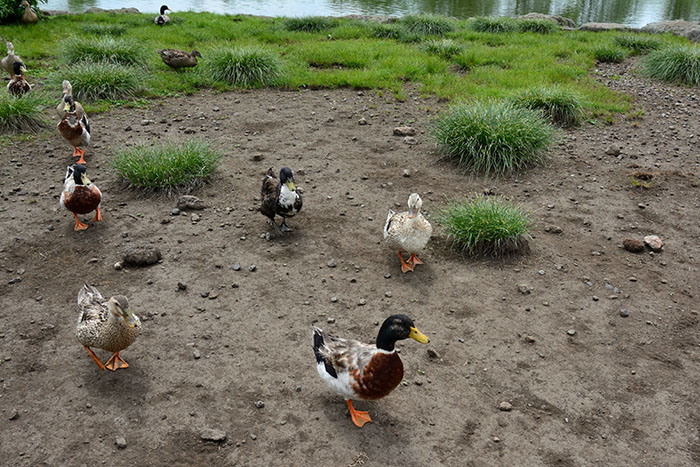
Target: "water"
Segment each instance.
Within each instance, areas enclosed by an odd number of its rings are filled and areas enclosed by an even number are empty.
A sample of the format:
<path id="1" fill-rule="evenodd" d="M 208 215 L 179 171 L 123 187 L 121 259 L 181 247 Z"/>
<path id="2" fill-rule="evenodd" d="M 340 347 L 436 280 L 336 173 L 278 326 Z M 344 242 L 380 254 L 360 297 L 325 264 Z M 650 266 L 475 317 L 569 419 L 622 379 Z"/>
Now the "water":
<path id="1" fill-rule="evenodd" d="M 306 16 L 310 15 L 337 16 L 352 14 L 369 15 L 373 14 L 401 16 L 414 13 L 432 13 L 465 18 L 473 16 L 512 16 L 533 12 L 555 14 L 571 18 L 578 24 L 589 22 L 614 22 L 639 27 L 651 22 L 672 19 L 683 19 L 694 21 L 700 20 L 700 0 L 507 0 L 295 0 L 167 0 L 167 4 L 175 13 L 188 10 L 235 14 L 247 14 L 273 16 Z M 163 0 L 147 0 L 138 4 L 132 0 L 50 0 L 41 8 L 81 12 L 92 6 L 106 9 L 135 6 L 142 12 L 157 12 Z"/>

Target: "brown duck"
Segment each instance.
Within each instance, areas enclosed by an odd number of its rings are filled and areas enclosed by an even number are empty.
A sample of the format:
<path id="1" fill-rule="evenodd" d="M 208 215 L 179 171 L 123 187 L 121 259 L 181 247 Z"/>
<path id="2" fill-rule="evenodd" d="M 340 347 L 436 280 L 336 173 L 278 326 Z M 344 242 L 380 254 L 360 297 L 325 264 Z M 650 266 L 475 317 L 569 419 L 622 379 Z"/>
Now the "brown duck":
<path id="1" fill-rule="evenodd" d="M 292 170 L 288 167 L 284 167 L 280 172 L 280 178 L 276 179 L 272 168 L 270 168 L 262 183 L 261 192 L 262 201 L 261 208 L 261 213 L 269 218 L 271 221 L 276 233 L 280 235 L 284 232 L 290 232 L 293 230 L 286 225 L 286 218 L 295 216 L 302 209 L 302 198 L 295 185 Z M 275 215 L 279 215 L 283 220 L 279 227 L 275 222 Z"/>
<path id="2" fill-rule="evenodd" d="M 60 205 L 74 214 L 76 223 L 73 230 L 78 231 L 87 229 L 89 227 L 78 219 L 78 214 L 86 214 L 96 210 L 94 221 L 99 222 L 102 218 L 99 208 L 101 200 L 101 191 L 88 179 L 86 166 L 82 164 L 75 164 L 68 167 L 66 173 L 64 181 L 64 187 L 60 197 Z"/>
<path id="3" fill-rule="evenodd" d="M 78 148 L 81 146 L 87 147 L 90 141 L 90 124 L 84 111 L 82 117 L 78 117 L 76 104 L 71 95 L 64 96 L 64 116 L 57 126 L 59 132 L 70 144 L 74 146 L 74 150 L 73 157 L 80 157 L 76 164 L 85 164 L 84 155 L 86 150 Z"/>
<path id="4" fill-rule="evenodd" d="M 31 90 L 31 86 L 26 80 L 24 76 L 26 69 L 23 63 L 18 61 L 13 64 L 14 77 L 8 82 L 7 87 L 8 93 L 16 97 L 20 97 L 27 93 Z"/>
<path id="5" fill-rule="evenodd" d="M 184 51 L 173 49 L 165 49 L 158 51 L 163 62 L 167 65 L 176 70 L 180 68 L 195 67 L 197 64 L 197 57 L 202 58 L 202 56 L 198 50 L 194 50 L 190 53 Z"/>
<path id="6" fill-rule="evenodd" d="M 22 22 L 25 24 L 36 24 L 39 19 L 35 12 L 31 8 L 30 4 L 26 0 L 22 0 L 21 5 L 25 10 L 22 16 Z"/>

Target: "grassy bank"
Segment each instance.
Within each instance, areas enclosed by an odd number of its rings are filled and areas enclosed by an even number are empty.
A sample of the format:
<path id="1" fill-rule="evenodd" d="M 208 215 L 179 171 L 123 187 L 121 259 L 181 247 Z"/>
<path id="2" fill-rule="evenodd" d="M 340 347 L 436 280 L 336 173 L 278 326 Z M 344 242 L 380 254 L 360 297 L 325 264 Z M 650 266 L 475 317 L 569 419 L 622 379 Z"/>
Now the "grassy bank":
<path id="1" fill-rule="evenodd" d="M 501 32 L 485 32 L 481 20 L 454 21 L 444 18 L 412 18 L 397 25 L 380 25 L 345 19 L 312 20 L 308 27 L 296 20 L 293 24 L 282 18 L 266 18 L 179 12 L 172 15 L 173 23 L 164 27 L 154 26 L 152 15 L 85 14 L 47 18 L 34 27 L 1 26 L 0 34 L 14 42 L 15 49 L 28 66 L 30 81 L 43 84 L 49 92 L 60 92 L 60 82 L 78 65 L 72 64 L 75 42 L 71 37 L 76 36 L 96 41 L 111 36 L 127 46 L 118 61 L 129 64 L 128 71 L 138 78 L 138 93 L 130 100 L 106 100 L 97 95 L 94 101 L 86 103 L 88 111 L 104 110 L 114 103 L 134 102 L 135 98 L 149 98 L 196 92 L 200 88 L 235 89 L 236 85 L 217 80 L 208 58 L 220 56 L 221 50 L 247 48 L 264 51 L 279 59 L 280 69 L 269 85 L 290 89 L 345 87 L 388 90 L 401 98 L 405 83 L 412 82 L 424 93 L 455 99 L 505 98 L 531 87 L 554 85 L 577 92 L 584 100 L 584 106 L 593 116 L 628 110 L 626 98 L 596 83 L 589 74 L 596 62 L 596 51 L 614 44 L 620 33 L 567 32 L 554 28 L 535 28 L 508 24 Z M 163 48 L 198 49 L 203 55 L 198 68 L 184 72 L 175 72 L 162 63 L 156 51 Z M 680 43 L 685 39 L 656 36 L 663 43 Z M 100 52 L 78 51 L 89 57 Z M 134 44 L 137 50 L 129 53 Z"/>

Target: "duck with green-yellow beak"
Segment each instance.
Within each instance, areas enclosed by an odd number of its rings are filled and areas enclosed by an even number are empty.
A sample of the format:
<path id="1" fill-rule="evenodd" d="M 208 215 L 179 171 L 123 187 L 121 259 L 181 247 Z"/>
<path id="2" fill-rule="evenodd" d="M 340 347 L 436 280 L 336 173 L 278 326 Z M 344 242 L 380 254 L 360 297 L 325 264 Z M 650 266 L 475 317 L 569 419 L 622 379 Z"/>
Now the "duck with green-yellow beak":
<path id="1" fill-rule="evenodd" d="M 94 185 L 88 177 L 85 165 L 79 164 L 75 164 L 67 167 L 66 174 L 64 180 L 64 186 L 60 198 L 60 206 L 66 209 L 73 213 L 76 222 L 74 230 L 79 231 L 87 229 L 89 227 L 78 219 L 78 214 L 85 214 L 95 211 L 94 221 L 98 222 L 102 220 L 102 216 L 99 207 L 101 200 L 101 192 L 98 187 Z"/>
<path id="2" fill-rule="evenodd" d="M 85 149 L 80 149 L 80 147 L 88 147 L 90 140 L 90 134 L 91 128 L 86 114 L 83 112 L 82 116 L 78 116 L 76 103 L 71 94 L 66 94 L 63 99 L 64 105 L 64 113 L 63 117 L 57 126 L 58 131 L 74 148 L 73 157 L 79 157 L 78 164 L 86 164 L 84 159 Z"/>
<path id="3" fill-rule="evenodd" d="M 279 235 L 293 231 L 286 223 L 286 219 L 294 216 L 301 210 L 303 202 L 302 197 L 295 184 L 292 170 L 288 167 L 281 168 L 279 180 L 276 178 L 272 168 L 270 168 L 262 183 L 261 194 L 262 200 L 261 209 L 261 213 L 266 216 L 271 220 L 275 232 Z M 281 225 L 277 226 L 275 219 L 276 215 L 280 216 L 283 220 Z"/>

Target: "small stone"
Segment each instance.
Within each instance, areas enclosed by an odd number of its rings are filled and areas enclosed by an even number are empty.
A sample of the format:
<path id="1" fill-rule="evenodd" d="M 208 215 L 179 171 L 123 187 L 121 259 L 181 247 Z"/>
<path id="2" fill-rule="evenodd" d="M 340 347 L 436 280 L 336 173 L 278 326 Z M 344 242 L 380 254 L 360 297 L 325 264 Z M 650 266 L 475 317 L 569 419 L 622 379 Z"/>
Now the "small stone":
<path id="1" fill-rule="evenodd" d="M 569 329 L 567 332 L 568 335 L 570 336 L 574 336 L 576 334 L 576 330 L 572 329 Z"/>
<path id="2" fill-rule="evenodd" d="M 179 290 L 183 291 L 187 289 L 187 284 L 183 282 L 178 282 L 177 285 L 178 290 Z"/>
<path id="3" fill-rule="evenodd" d="M 328 262 L 327 265 L 329 268 L 335 268 L 337 266 L 334 260 L 334 259 L 331 258 Z"/>
<path id="4" fill-rule="evenodd" d="M 193 213 L 192 213 L 190 218 L 192 223 L 194 224 L 199 222 L 201 220 L 201 216 L 197 214 Z"/>
<path id="5" fill-rule="evenodd" d="M 392 277 L 390 273 L 385 273 L 384 276 L 385 279 L 388 279 Z"/>
<path id="6" fill-rule="evenodd" d="M 434 359 L 440 359 L 441 357 L 441 355 L 435 350 L 430 348 L 428 349 L 427 350 L 427 354 L 429 358 Z"/>
<path id="7" fill-rule="evenodd" d="M 235 263 L 232 268 L 235 271 L 240 271 L 241 267 L 239 263 Z"/>
<path id="8" fill-rule="evenodd" d="M 9 285 L 13 285 L 14 284 L 19 283 L 23 280 L 22 279 L 21 277 L 16 277 L 7 282 Z"/>
<path id="9" fill-rule="evenodd" d="M 358 301 L 357 305 L 359 306 L 363 306 L 367 304 L 366 299 L 362 298 Z"/>
<path id="10" fill-rule="evenodd" d="M 410 171 L 408 169 L 404 169 L 403 172 L 403 177 L 408 178 L 411 176 Z"/>
<path id="11" fill-rule="evenodd" d="M 237 283 L 232 283 L 231 287 L 235 289 L 238 288 L 239 288 L 239 284 Z"/>
<path id="12" fill-rule="evenodd" d="M 524 339 L 529 343 L 535 343 L 536 341 L 536 340 L 533 336 L 529 335 Z"/>
<path id="13" fill-rule="evenodd" d="M 250 435 L 250 439 L 254 441 L 257 440 L 257 436 L 256 435 L 251 433 Z"/>
<path id="14" fill-rule="evenodd" d="M 545 271 L 543 270 L 539 270 L 538 273 L 540 275 L 544 275 L 545 273 Z"/>
<path id="15" fill-rule="evenodd" d="M 504 401 L 499 404 L 499 410 L 508 412 L 512 410 L 512 404 L 506 401 Z"/>
<path id="16" fill-rule="evenodd" d="M 127 447 L 127 443 L 125 438 L 120 436 L 121 437 L 116 437 L 115 443 L 119 449 L 124 449 Z"/>
<path id="17" fill-rule="evenodd" d="M 367 120 L 363 117 L 359 119 L 358 124 L 362 126 L 367 125 Z"/>
<path id="18" fill-rule="evenodd" d="M 193 356 L 195 360 L 196 360 L 201 358 L 201 354 L 199 350 L 198 349 L 194 349 L 193 352 Z"/>
<path id="19" fill-rule="evenodd" d="M 264 159 L 264 155 L 262 154 L 256 154 L 251 157 L 251 160 L 255 162 L 259 162 L 263 160 Z"/>
<path id="20" fill-rule="evenodd" d="M 612 145 L 607 148 L 605 152 L 607 155 L 615 157 L 621 154 L 621 150 L 620 146 Z"/>
<path id="21" fill-rule="evenodd" d="M 329 317 L 327 319 L 327 323 L 332 324 L 336 322 L 335 318 Z"/>
<path id="22" fill-rule="evenodd" d="M 519 284 L 518 286 L 518 290 L 519 290 L 521 294 L 527 295 L 531 293 L 531 289 L 528 285 L 524 284 Z"/>
<path id="23" fill-rule="evenodd" d="M 257 268 L 255 264 L 251 264 L 248 269 L 249 269 L 250 272 L 255 272 Z"/>
<path id="24" fill-rule="evenodd" d="M 385 291 L 385 297 L 390 298 L 392 297 L 392 295 L 391 291 Z"/>
<path id="25" fill-rule="evenodd" d="M 16 420 L 19 418 L 19 414 L 17 410 L 15 409 L 13 409 L 10 413 L 9 420 Z"/>
<path id="26" fill-rule="evenodd" d="M 259 400 L 255 402 L 255 407 L 259 409 L 261 409 L 265 407 L 265 403 L 261 400 Z"/>
<path id="27" fill-rule="evenodd" d="M 143 266 L 155 264 L 161 259 L 161 253 L 158 248 L 150 245 L 135 245 L 129 247 L 123 252 L 122 259 L 124 264 L 135 266 Z"/>
<path id="28" fill-rule="evenodd" d="M 331 297 L 330 301 L 333 303 L 335 303 L 339 300 L 338 299 L 336 296 L 332 296 L 334 297 Z"/>
<path id="29" fill-rule="evenodd" d="M 629 316 L 629 311 L 626 309 L 624 308 L 620 310 L 620 316 L 625 318 Z"/>
<path id="30" fill-rule="evenodd" d="M 644 243 L 637 239 L 629 238 L 623 239 L 623 246 L 625 250 L 636 253 L 641 252 L 645 250 Z"/>
<path id="31" fill-rule="evenodd" d="M 181 212 L 182 211 L 178 208 L 173 208 L 171 211 L 171 216 L 179 216 Z"/>
<path id="32" fill-rule="evenodd" d="M 649 235 L 644 237 L 644 243 L 650 248 L 654 251 L 660 251 L 663 247 L 664 243 L 661 239 L 661 238 L 655 235 Z"/>
<path id="33" fill-rule="evenodd" d="M 405 144 L 412 145 L 416 145 L 418 142 L 416 138 L 411 136 L 406 136 L 403 141 Z"/>
<path id="34" fill-rule="evenodd" d="M 123 267 L 121 262 L 116 262 L 113 267 L 114 267 L 115 270 L 121 270 Z"/>
<path id="35" fill-rule="evenodd" d="M 227 435 L 225 431 L 216 429 L 207 428 L 200 431 L 200 438 L 205 441 L 218 442 L 222 442 L 227 439 Z"/>
<path id="36" fill-rule="evenodd" d="M 408 126 L 402 126 L 398 127 L 393 128 L 393 134 L 397 136 L 412 136 L 416 134 L 416 130 L 412 127 Z"/>
<path id="37" fill-rule="evenodd" d="M 502 440 L 498 437 L 496 436 L 495 435 L 492 439 L 493 442 L 498 443 Z"/>
<path id="38" fill-rule="evenodd" d="M 177 207 L 181 210 L 201 210 L 205 208 L 204 202 L 196 196 L 188 195 L 183 195 L 178 199 L 177 203 Z"/>

